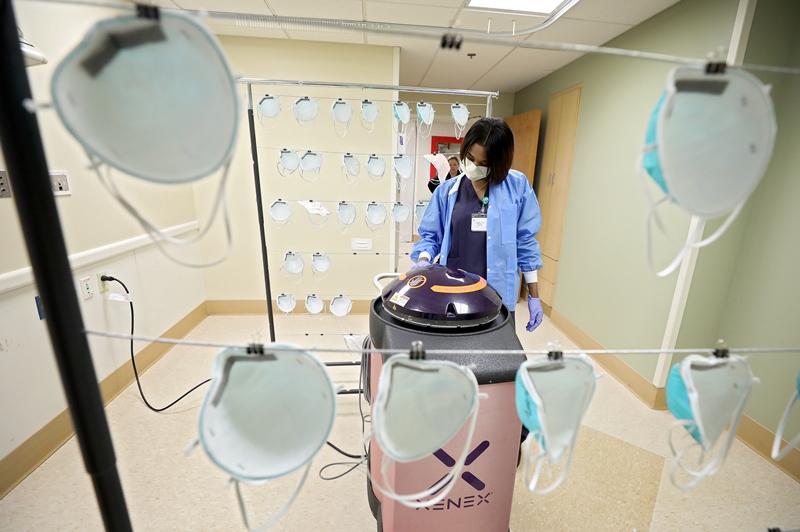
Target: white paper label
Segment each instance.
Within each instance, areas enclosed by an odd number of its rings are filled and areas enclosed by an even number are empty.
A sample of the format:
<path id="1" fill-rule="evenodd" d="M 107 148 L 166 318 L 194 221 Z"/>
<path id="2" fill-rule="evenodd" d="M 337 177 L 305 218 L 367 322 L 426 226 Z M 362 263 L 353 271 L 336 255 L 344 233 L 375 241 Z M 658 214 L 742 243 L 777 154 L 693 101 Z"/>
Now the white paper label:
<path id="1" fill-rule="evenodd" d="M 132 302 L 132 300 L 129 294 L 111 293 L 108 297 L 109 301 L 111 301 Z"/>

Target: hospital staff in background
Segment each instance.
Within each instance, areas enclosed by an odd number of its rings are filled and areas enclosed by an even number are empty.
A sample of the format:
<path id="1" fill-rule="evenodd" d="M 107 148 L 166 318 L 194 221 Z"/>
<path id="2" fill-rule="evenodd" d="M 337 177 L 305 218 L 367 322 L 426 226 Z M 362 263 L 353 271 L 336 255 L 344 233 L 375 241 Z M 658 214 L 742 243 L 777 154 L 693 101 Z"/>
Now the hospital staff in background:
<path id="1" fill-rule="evenodd" d="M 446 181 L 458 176 L 461 172 L 460 168 L 459 159 L 457 156 L 453 155 L 448 159 L 448 163 L 450 168 L 446 178 Z M 438 174 L 428 181 L 428 187 L 431 193 L 435 192 L 436 188 L 441 184 Z"/>
<path id="2" fill-rule="evenodd" d="M 541 324 L 543 313 L 538 294 L 538 271 L 542 265 L 539 245 L 535 238 L 541 227 L 541 216 L 537 199 L 526 176 L 518 171 L 510 169 L 514 153 L 514 142 L 512 130 L 501 118 L 482 118 L 473 125 L 465 136 L 460 151 L 463 174 L 445 181 L 435 190 L 419 227 L 420 240 L 414 245 L 411 258 L 415 263 L 414 268 L 427 265 L 439 254 L 441 264 L 461 269 L 483 277 L 500 293 L 513 318 L 519 291 L 520 270 L 530 291 L 527 302 L 530 315 L 526 328 L 530 333 Z"/>

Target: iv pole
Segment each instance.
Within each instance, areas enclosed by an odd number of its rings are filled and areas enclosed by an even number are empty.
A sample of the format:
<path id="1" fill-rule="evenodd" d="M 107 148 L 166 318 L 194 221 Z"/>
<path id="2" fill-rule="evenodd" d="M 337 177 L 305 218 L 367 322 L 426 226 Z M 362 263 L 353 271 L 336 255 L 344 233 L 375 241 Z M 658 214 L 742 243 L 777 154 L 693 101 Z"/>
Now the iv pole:
<path id="1" fill-rule="evenodd" d="M 46 312 L 46 322 L 72 420 L 86 468 L 92 479 L 98 504 L 106 530 L 126 532 L 132 529 L 116 464 L 116 458 L 78 302 L 58 213 L 50 183 L 44 149 L 36 116 L 26 110 L 23 103 L 33 100 L 18 39 L 17 26 L 11 0 L 0 0 L 0 139 L 17 210 L 36 284 Z"/>

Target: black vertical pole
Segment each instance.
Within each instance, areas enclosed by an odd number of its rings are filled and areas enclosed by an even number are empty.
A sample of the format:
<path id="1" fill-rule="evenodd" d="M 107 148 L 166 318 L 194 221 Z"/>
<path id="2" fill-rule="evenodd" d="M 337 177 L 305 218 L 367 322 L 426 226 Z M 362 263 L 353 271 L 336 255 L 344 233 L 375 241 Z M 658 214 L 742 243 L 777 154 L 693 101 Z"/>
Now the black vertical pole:
<path id="1" fill-rule="evenodd" d="M 57 210 L 50 183 L 43 145 L 35 115 L 25 110 L 23 102 L 32 99 L 19 42 L 15 18 L 10 0 L 0 0 L 0 140 L 27 249 L 39 293 L 47 314 L 46 322 L 68 404 L 86 468 L 92 479 L 101 514 L 107 530 L 128 531 L 132 529 L 116 465 L 116 459 L 81 315 Z"/>
<path id="2" fill-rule="evenodd" d="M 251 83 L 247 83 L 248 112 L 248 116 L 251 150 L 258 216 L 259 230 L 261 241 L 261 247 L 267 303 L 270 337 L 270 341 L 274 343 L 276 339 L 275 334 L 273 309 L 270 280 L 268 254 L 264 225 L 265 220 L 264 217 L 257 146 L 254 119 L 252 91 Z"/>

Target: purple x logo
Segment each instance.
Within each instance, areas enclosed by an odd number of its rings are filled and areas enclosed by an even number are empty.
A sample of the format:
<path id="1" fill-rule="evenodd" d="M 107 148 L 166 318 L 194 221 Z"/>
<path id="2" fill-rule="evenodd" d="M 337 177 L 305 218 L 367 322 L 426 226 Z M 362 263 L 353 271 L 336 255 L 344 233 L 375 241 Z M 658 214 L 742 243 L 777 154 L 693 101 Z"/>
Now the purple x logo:
<path id="1" fill-rule="evenodd" d="M 473 449 L 466 458 L 465 466 L 469 466 L 489 447 L 490 443 L 488 440 L 484 440 Z M 483 490 L 487 486 L 480 479 L 468 471 L 463 471 L 460 478 L 479 491 Z M 455 466 L 456 460 L 447 453 L 443 449 L 439 449 L 432 454 L 445 465 L 451 468 Z M 435 485 L 443 479 L 446 475 L 431 485 Z"/>

